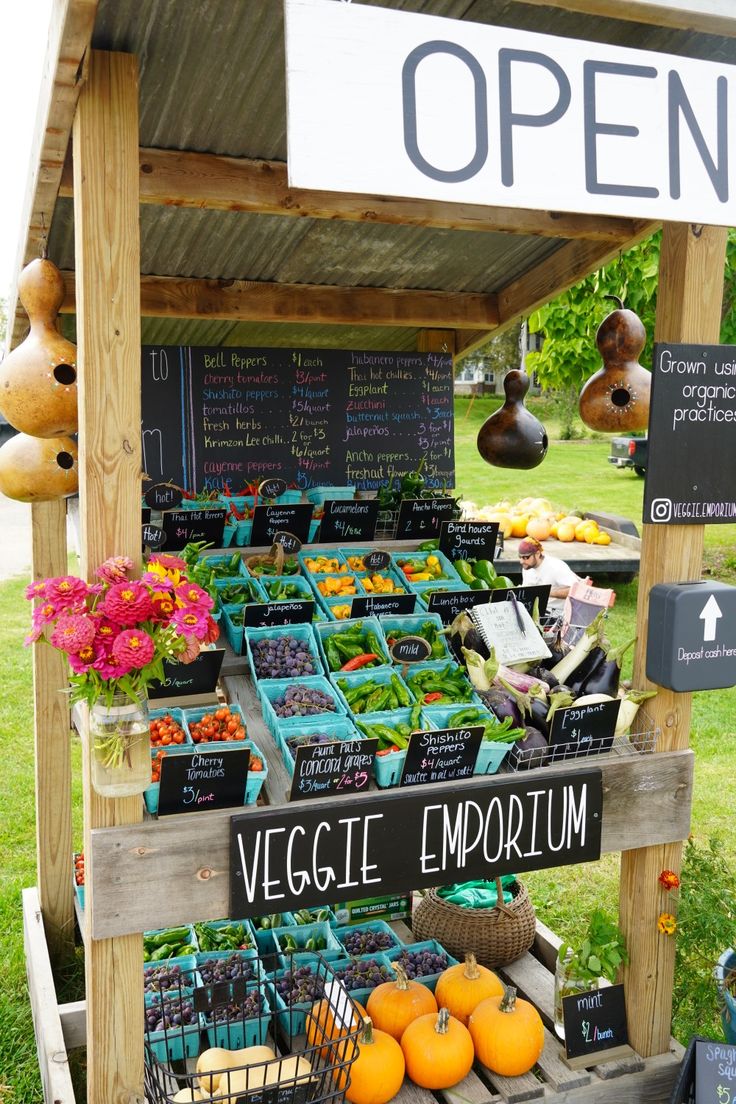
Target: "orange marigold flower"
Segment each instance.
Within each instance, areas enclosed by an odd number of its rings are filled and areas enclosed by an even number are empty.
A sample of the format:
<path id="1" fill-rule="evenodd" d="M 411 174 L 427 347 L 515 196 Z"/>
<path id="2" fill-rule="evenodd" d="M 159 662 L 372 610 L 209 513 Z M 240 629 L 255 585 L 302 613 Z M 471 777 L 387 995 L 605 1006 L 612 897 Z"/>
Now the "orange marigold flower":
<path id="1" fill-rule="evenodd" d="M 677 927 L 677 923 L 676 919 L 672 914 L 663 912 L 659 916 L 657 922 L 658 929 L 661 933 L 669 936 L 674 934 Z"/>
<path id="2" fill-rule="evenodd" d="M 674 871 L 667 869 L 661 871 L 658 877 L 659 882 L 667 891 L 679 888 L 680 884 L 680 879 Z"/>

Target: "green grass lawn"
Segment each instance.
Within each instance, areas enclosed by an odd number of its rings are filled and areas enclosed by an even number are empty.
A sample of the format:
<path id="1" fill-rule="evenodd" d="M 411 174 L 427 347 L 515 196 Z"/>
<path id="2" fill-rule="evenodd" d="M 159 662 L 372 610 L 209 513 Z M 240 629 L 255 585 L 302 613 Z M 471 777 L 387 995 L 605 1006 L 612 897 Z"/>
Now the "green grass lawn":
<path id="1" fill-rule="evenodd" d="M 0 843 L 0 922 L 4 936 L 0 945 L 0 1101 L 16 1104 L 35 1104 L 42 1101 L 30 1013 L 25 990 L 20 891 L 35 882 L 34 793 L 30 652 L 22 646 L 30 610 L 22 595 L 26 580 L 14 580 L 0 584 L 0 617 L 5 630 L 0 638 L 0 673 L 3 707 L 0 711 L 0 737 L 6 750 L 3 782 L 4 814 Z M 492 469 L 481 460 L 474 447 L 478 429 L 498 400 L 477 400 L 467 418 L 468 400 L 457 403 L 456 440 L 457 487 L 479 506 L 503 498 L 545 496 L 561 507 L 608 511 L 640 521 L 643 481 L 628 471 L 617 471 L 607 463 L 609 440 L 589 438 L 567 442 L 553 440 L 546 461 L 531 473 Z M 717 833 L 723 837 L 730 862 L 736 864 L 736 773 L 733 769 L 735 691 L 729 690 L 695 695 L 691 741 L 697 755 L 692 829 L 700 840 Z M 618 856 L 606 856 L 600 863 L 525 875 L 540 916 L 565 938 L 574 938 L 598 904 L 615 909 L 618 893 Z M 637 582 L 617 587 L 617 600 L 608 632 L 615 644 L 625 641 L 634 632 Z M 705 530 L 708 554 L 723 572 L 733 562 L 736 526 L 711 526 Z M 713 1008 L 702 1008 L 675 1022 L 676 1030 L 682 1040 L 697 1029 L 717 1031 Z M 75 740 L 75 838 L 80 839 L 79 748 Z M 557 428 L 554 419 L 546 419 L 544 403 L 536 405 L 553 438 Z M 79 976 L 70 978 L 67 999 L 77 999 Z"/>

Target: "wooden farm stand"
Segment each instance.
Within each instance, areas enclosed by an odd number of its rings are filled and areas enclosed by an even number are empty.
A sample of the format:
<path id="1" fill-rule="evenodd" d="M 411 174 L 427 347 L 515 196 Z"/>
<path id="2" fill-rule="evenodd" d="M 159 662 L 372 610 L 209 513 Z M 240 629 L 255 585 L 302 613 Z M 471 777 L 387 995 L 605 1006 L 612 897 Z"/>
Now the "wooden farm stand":
<path id="1" fill-rule="evenodd" d="M 29 181 L 26 229 L 17 269 L 37 255 L 47 236 L 52 260 L 68 253 L 69 197 L 73 197 L 74 272 L 67 261 L 68 309 L 75 311 L 79 362 L 79 462 L 83 572 L 115 553 L 140 559 L 140 346 L 143 315 L 145 340 L 161 343 L 166 319 L 181 319 L 183 344 L 212 343 L 202 329 L 232 319 L 216 340 L 247 345 L 248 325 L 260 324 L 259 341 L 274 344 L 362 347 L 369 326 L 381 327 L 373 347 L 408 347 L 465 352 L 591 272 L 655 229 L 641 220 L 289 190 L 283 161 L 272 159 L 283 130 L 278 64 L 283 32 L 276 0 L 251 0 L 244 31 L 229 4 L 206 0 L 190 7 L 171 0 L 98 0 L 56 0 Z M 34 671 L 38 861 L 38 885 L 23 894 L 28 976 L 46 1102 L 72 1103 L 67 1051 L 87 1043 L 88 1100 L 94 1104 L 131 1104 L 143 1098 L 142 930 L 228 914 L 229 813 L 206 813 L 144 822 L 141 799 L 101 800 L 91 787 L 88 754 L 84 763 L 86 1003 L 58 1007 L 51 966 L 65 959 L 72 936 L 69 719 L 58 691 L 67 683 L 60 655 L 37 648 Z M 621 851 L 620 915 L 631 958 L 625 977 L 635 1073 L 602 1068 L 574 1074 L 561 1064 L 549 1034 L 539 1074 L 507 1082 L 479 1071 L 442 1097 L 447 1103 L 527 1100 L 665 1102 L 679 1055 L 670 1040 L 674 943 L 657 935 L 657 875 L 663 867 L 678 870 L 690 820 L 693 756 L 689 749 L 690 697 L 660 689 L 649 710 L 660 733 L 656 755 L 602 760 L 604 787 L 603 851 Z M 663 232 L 656 338 L 668 342 L 717 342 L 727 232 L 717 228 L 667 223 Z M 399 257 L 411 233 L 425 235 L 417 254 L 436 271 L 422 274 L 422 287 L 443 287 L 443 269 L 436 242 L 487 235 L 489 266 L 503 234 L 518 234 L 521 264 L 498 266 L 493 286 L 472 294 L 452 285 L 430 292 L 375 283 L 370 262 L 342 244 L 349 263 L 364 267 L 326 287 L 324 257 L 337 261 L 337 234 L 363 244 L 377 229 L 386 235 L 401 227 L 392 247 Z M 647 597 L 654 583 L 700 578 L 703 538 L 701 526 L 643 526 L 635 683 L 644 686 Z M 627 0 L 626 18 L 638 22 L 635 45 L 658 46 L 658 24 L 687 39 L 693 26 L 712 35 L 734 36 L 736 20 L 721 0 Z M 311 227 L 313 272 L 268 281 L 248 266 L 262 217 L 273 227 Z M 529 29 L 546 30 L 554 8 L 585 38 L 591 17 L 609 18 L 611 42 L 625 31 L 619 0 L 529 0 L 501 5 Z M 176 239 L 194 220 L 199 244 L 227 220 L 222 248 L 242 225 L 237 278 L 210 280 L 207 257 L 186 250 L 157 270 L 166 239 L 153 217 Z M 33 506 L 34 578 L 65 572 L 64 504 L 53 502 Z M 225 157 L 206 153 L 212 109 L 225 114 L 254 102 L 250 131 L 262 150 Z M 549 1018 L 554 939 L 541 928 L 536 949 L 506 972 Z M 268 800 L 283 801 L 283 779 L 272 758 Z M 10 303 L 13 343 L 23 335 L 26 318 Z M 421 1104 L 431 1095 L 407 1085 L 400 1099 Z M 146 275 L 142 277 L 139 217 L 145 220 Z M 462 4 L 433 5 L 434 14 L 457 14 Z M 250 691 L 240 679 L 227 687 L 236 696 Z M 546 239 L 558 239 L 557 249 L 540 249 Z M 140 128 L 137 52 L 141 59 Z M 160 328 L 145 337 L 151 316 Z M 297 258 L 296 238 L 285 255 Z M 244 67 L 242 45 L 252 50 Z"/>

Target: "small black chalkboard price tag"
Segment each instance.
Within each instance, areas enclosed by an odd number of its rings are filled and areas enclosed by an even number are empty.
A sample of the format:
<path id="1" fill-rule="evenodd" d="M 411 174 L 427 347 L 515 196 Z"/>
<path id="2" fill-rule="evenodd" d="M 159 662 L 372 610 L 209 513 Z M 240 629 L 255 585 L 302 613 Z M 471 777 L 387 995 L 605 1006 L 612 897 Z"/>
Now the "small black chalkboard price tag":
<path id="1" fill-rule="evenodd" d="M 248 749 L 224 749 L 219 746 L 213 749 L 207 748 L 199 749 L 192 754 L 177 753 L 164 756 L 161 761 L 161 768 L 158 816 L 239 806 L 244 804 L 250 753 Z"/>
<path id="2" fill-rule="evenodd" d="M 267 603 L 249 603 L 244 606 L 244 625 L 249 628 L 276 625 L 283 625 L 312 622 L 315 605 L 314 600 L 286 600 L 286 601 Z"/>
<path id="3" fill-rule="evenodd" d="M 596 990 L 563 996 L 562 1005 L 565 1036 L 565 1056 L 568 1064 L 574 1069 L 593 1064 L 592 1057 L 597 1061 L 624 1057 L 632 1052 L 628 1039 L 624 985 L 607 985 Z"/>
<path id="4" fill-rule="evenodd" d="M 367 791 L 370 783 L 372 763 L 378 747 L 378 739 L 337 740 L 333 743 L 304 745 L 297 747 L 294 754 L 295 766 L 290 797 L 292 801 L 309 797 Z"/>
<path id="5" fill-rule="evenodd" d="M 491 603 L 511 600 L 512 596 L 526 608 L 531 615 L 534 611 L 534 602 L 538 599 L 538 613 L 540 617 L 545 614 L 552 586 L 548 585 L 523 585 L 511 588 L 501 588 L 491 591 Z"/>
<path id="6" fill-rule="evenodd" d="M 391 561 L 391 556 L 389 552 L 381 549 L 376 549 L 364 555 L 363 560 L 366 570 L 371 571 L 379 571 L 388 567 Z"/>
<path id="7" fill-rule="evenodd" d="M 157 687 L 149 687 L 148 694 L 149 698 L 157 699 L 210 693 L 214 695 L 225 652 L 222 648 L 203 650 L 191 664 L 182 664 L 165 660 L 163 665 L 165 682 Z"/>
<path id="8" fill-rule="evenodd" d="M 273 541 L 273 545 L 280 544 L 286 554 L 294 554 L 300 551 L 302 546 L 302 541 L 292 533 L 281 531 L 274 533 Z"/>
<path id="9" fill-rule="evenodd" d="M 180 488 L 172 484 L 155 484 L 147 489 L 144 496 L 144 500 L 149 507 L 155 510 L 162 511 L 176 508 L 181 504 L 183 497 L 183 492 Z"/>
<path id="10" fill-rule="evenodd" d="M 493 560 L 495 554 L 497 537 L 499 526 L 497 522 L 442 521 L 439 539 L 439 549 L 452 561 L 460 559 L 482 559 Z"/>
<path id="11" fill-rule="evenodd" d="M 413 732 L 409 740 L 400 787 L 471 777 L 473 773 L 483 735 L 483 726 Z"/>
<path id="12" fill-rule="evenodd" d="M 160 548 L 166 543 L 167 535 L 164 529 L 149 523 L 142 526 L 142 541 L 144 548 L 155 549 Z"/>
<path id="13" fill-rule="evenodd" d="M 469 590 L 450 590 L 446 591 L 438 591 L 430 595 L 428 601 L 428 612 L 438 614 L 445 625 L 450 624 L 462 610 L 489 603 L 492 592 L 488 590 L 479 591 Z"/>
<path id="14" fill-rule="evenodd" d="M 695 1104 L 734 1104 L 736 1100 L 736 1046 L 722 1042 L 704 1039 L 696 1041 L 695 1052 Z"/>
<path id="15" fill-rule="evenodd" d="M 549 743 L 553 750 L 552 757 L 553 761 L 601 753 L 607 751 L 612 747 L 621 701 L 617 700 L 570 707 L 556 710 L 553 716 L 550 731 Z"/>
<path id="16" fill-rule="evenodd" d="M 151 517 L 152 511 L 150 507 L 142 507 L 141 514 L 141 521 L 142 525 L 148 525 L 151 521 Z"/>
<path id="17" fill-rule="evenodd" d="M 365 500 L 328 500 L 324 502 L 324 513 L 320 528 L 320 541 L 327 543 L 340 541 L 365 540 L 374 540 L 379 505 L 377 499 Z"/>
<path id="18" fill-rule="evenodd" d="M 416 595 L 410 594 L 386 594 L 382 595 L 359 596 L 352 599 L 351 614 L 352 618 L 368 616 L 395 615 L 410 614 L 414 612 L 416 601 Z"/>
<path id="19" fill-rule="evenodd" d="M 226 513 L 224 509 L 218 510 L 203 509 L 201 510 L 175 510 L 167 511 L 162 514 L 162 524 L 167 537 L 166 548 L 171 551 L 183 549 L 187 543 L 205 541 L 220 548 L 222 543 Z"/>
<path id="20" fill-rule="evenodd" d="M 451 520 L 455 507 L 454 501 L 449 498 L 417 499 L 405 499 L 400 505 L 397 526 L 396 539 L 424 539 L 439 537 L 441 522 Z"/>
<path id="21" fill-rule="evenodd" d="M 265 505 L 256 506 L 254 510 L 252 534 L 250 542 L 252 546 L 272 545 L 276 533 L 285 532 L 295 537 L 303 543 L 308 541 L 310 524 L 314 507 L 309 504 Z"/>
<path id="22" fill-rule="evenodd" d="M 411 663 L 425 661 L 431 656 L 431 646 L 425 638 L 418 636 L 405 636 L 393 644 L 390 648 L 390 653 L 394 661 L 398 663 Z"/>
<path id="23" fill-rule="evenodd" d="M 287 484 L 285 480 L 277 477 L 272 477 L 261 482 L 258 488 L 259 496 L 265 499 L 274 499 L 279 497 L 287 490 Z"/>

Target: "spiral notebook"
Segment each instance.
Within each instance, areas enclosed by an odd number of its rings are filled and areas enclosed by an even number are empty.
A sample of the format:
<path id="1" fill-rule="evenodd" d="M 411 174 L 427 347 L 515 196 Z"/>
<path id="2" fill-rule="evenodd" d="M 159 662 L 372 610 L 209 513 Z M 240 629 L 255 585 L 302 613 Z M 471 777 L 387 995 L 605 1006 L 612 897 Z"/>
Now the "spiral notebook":
<path id="1" fill-rule="evenodd" d="M 520 602 L 505 601 L 492 604 L 478 605 L 473 608 L 470 615 L 487 646 L 494 649 L 496 657 L 501 664 L 508 666 L 524 662 L 537 662 L 542 659 L 550 657 L 551 653 L 530 614 Z"/>

